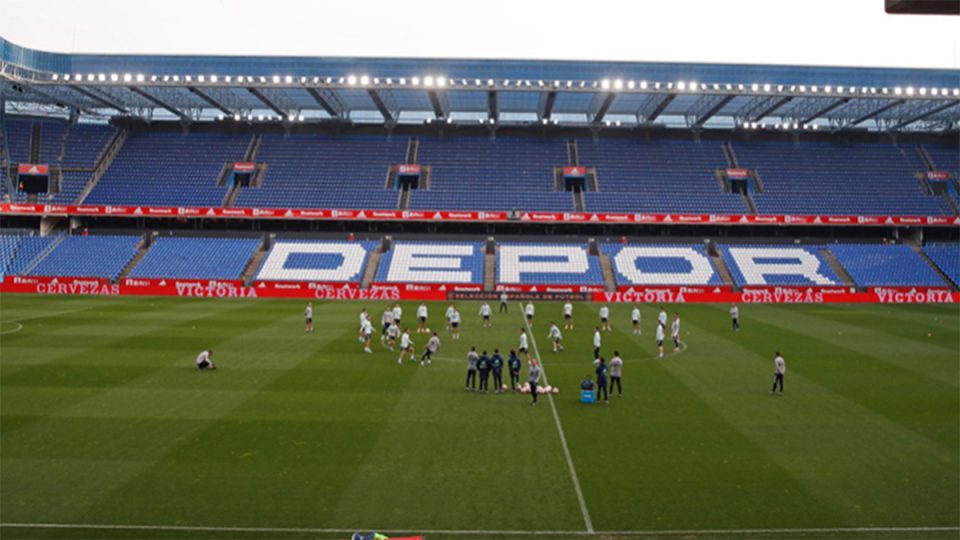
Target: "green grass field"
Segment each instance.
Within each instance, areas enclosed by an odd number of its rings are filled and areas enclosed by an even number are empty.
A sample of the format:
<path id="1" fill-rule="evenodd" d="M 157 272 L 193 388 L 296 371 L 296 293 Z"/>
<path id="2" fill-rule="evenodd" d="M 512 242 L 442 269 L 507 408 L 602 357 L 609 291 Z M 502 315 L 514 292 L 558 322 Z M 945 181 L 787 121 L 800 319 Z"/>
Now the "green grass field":
<path id="1" fill-rule="evenodd" d="M 565 332 L 566 351 L 553 355 L 546 338 L 548 319 L 560 319 L 560 304 L 540 303 L 533 334 L 549 380 L 561 393 L 530 408 L 528 396 L 467 393 L 463 387 L 468 346 L 514 348 L 522 321 L 518 303 L 494 317 L 494 329 L 480 329 L 476 303 L 462 303 L 463 339 L 453 342 L 443 330 L 443 304 L 431 304 L 431 327 L 442 332 L 443 346 L 432 366 L 397 365 L 396 356 L 375 344 L 375 354 L 364 354 L 357 340 L 359 303 L 315 303 L 316 334 L 303 332 L 302 301 L 0 296 L 0 459 L 0 535 L 4 538 L 237 538 L 346 538 L 353 529 L 427 533 L 428 538 L 526 538 L 531 531 L 552 532 L 550 538 L 585 537 L 589 528 L 600 537 L 645 538 L 957 538 L 960 534 L 960 314 L 955 306 L 742 306 L 743 331 L 731 332 L 726 305 L 667 306 L 682 313 L 684 352 L 655 360 L 655 306 L 643 306 L 643 336 L 629 333 L 629 306 L 611 306 L 615 331 L 603 334 L 605 355 L 618 348 L 624 358 L 624 396 L 606 405 L 580 405 L 578 382 L 593 372 L 591 336 L 599 305 L 575 305 L 577 330 Z M 785 397 L 769 397 L 774 349 L 783 352 L 788 366 Z M 202 373 L 193 368 L 196 353 L 212 346 L 219 371 Z M 416 305 L 405 302 L 405 323 L 413 323 Z M 385 303 L 368 303 L 377 323 Z"/>

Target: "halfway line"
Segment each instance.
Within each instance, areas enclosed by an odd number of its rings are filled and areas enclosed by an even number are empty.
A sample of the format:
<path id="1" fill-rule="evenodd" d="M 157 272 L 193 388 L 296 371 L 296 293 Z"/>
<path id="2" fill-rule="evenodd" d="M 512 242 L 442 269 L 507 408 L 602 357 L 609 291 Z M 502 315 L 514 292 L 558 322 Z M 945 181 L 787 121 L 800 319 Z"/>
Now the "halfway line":
<path id="1" fill-rule="evenodd" d="M 568 446 L 554 400 L 551 393 L 547 393 L 547 397 L 550 404 L 565 456 L 572 479 L 579 504 L 588 534 L 593 534 L 594 530 L 578 478 L 577 474 Z M 533 332 L 526 318 L 523 314 L 523 305 L 520 301 L 520 312 L 526 326 L 537 359 L 540 363 L 543 380 L 545 385 L 549 384 L 546 371 L 538 350 L 537 343 Z"/>

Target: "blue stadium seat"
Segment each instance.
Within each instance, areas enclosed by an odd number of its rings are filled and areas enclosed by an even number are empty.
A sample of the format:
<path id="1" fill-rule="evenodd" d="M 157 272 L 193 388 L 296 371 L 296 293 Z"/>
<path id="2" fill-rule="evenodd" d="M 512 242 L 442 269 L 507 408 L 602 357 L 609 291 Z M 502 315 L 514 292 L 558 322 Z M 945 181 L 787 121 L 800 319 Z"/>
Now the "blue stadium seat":
<path id="1" fill-rule="evenodd" d="M 668 213 L 711 213 L 742 214 L 747 211 L 742 196 L 724 192 L 715 175 L 715 170 L 727 167 L 721 144 L 715 142 L 661 141 L 648 141 L 605 139 L 599 141 L 587 140 L 577 141 L 581 165 L 595 168 L 598 176 L 599 191 L 584 193 L 586 211 Z"/>
<path id="2" fill-rule="evenodd" d="M 855 244 L 834 244 L 828 248 L 859 286 L 945 286 L 946 284 L 934 270 L 911 248 L 905 245 Z"/>
<path id="3" fill-rule="evenodd" d="M 960 286 L 960 244 L 952 243 L 946 243 L 942 244 L 932 244 L 928 245 L 923 248 L 924 253 L 936 264 L 938 268 L 952 280 L 954 285 Z"/>
<path id="4" fill-rule="evenodd" d="M 950 213 L 942 198 L 926 195 L 914 175 L 925 170 L 914 149 L 877 144 L 844 144 L 813 142 L 799 144 L 772 142 L 738 143 L 732 145 L 741 166 L 756 169 L 762 181 L 765 192 L 752 195 L 760 214 L 858 215 L 946 215 Z"/>
<path id="5" fill-rule="evenodd" d="M 137 132 L 130 135 L 105 175 L 98 183 L 84 202 L 92 204 L 179 206 L 221 206 L 228 187 L 215 185 L 224 163 L 242 161 L 250 141 L 250 135 L 235 136 L 207 133 L 194 133 L 187 135 L 163 132 Z"/>
<path id="6" fill-rule="evenodd" d="M 71 236 L 66 238 L 47 255 L 40 262 L 29 274 L 39 276 L 63 276 L 116 278 L 127 264 L 136 254 L 136 247 L 142 238 L 138 236 Z"/>
<path id="7" fill-rule="evenodd" d="M 252 254 L 260 243 L 260 239 L 189 238 L 185 237 L 159 237 L 154 243 L 144 257 L 131 272 L 129 277 L 138 278 L 222 279 L 239 279 Z"/>
<path id="8" fill-rule="evenodd" d="M 722 245 L 722 255 L 736 285 L 741 287 L 747 285 L 820 286 L 842 285 L 842 281 L 832 269 L 820 252 L 825 246 L 808 244 L 800 245 L 737 245 Z"/>
<path id="9" fill-rule="evenodd" d="M 385 253 L 381 259 L 375 278 L 375 282 L 452 283 L 477 284 L 483 282 L 484 264 L 483 242 L 412 242 L 399 240 L 394 242 L 391 250 Z M 418 262 L 394 265 L 394 256 L 401 252 L 408 253 L 406 249 L 420 249 L 422 254 L 411 257 Z M 455 267 L 446 267 L 435 262 L 437 256 L 445 259 L 458 258 L 460 263 Z"/>
<path id="10" fill-rule="evenodd" d="M 498 243 L 496 274 L 498 284 L 548 285 L 602 285 L 604 281 L 598 256 L 589 254 L 586 244 L 534 243 L 508 243 Z M 571 254 L 579 263 L 583 263 L 582 271 L 572 272 L 559 272 L 568 261 L 567 255 L 552 254 L 551 249 L 558 248 L 570 248 Z M 518 255 L 515 259 L 506 257 L 508 251 Z M 540 271 L 529 269 L 537 266 L 541 267 Z"/>
<path id="11" fill-rule="evenodd" d="M 722 285 L 723 281 L 714 266 L 702 244 L 647 244 L 643 245 L 629 244 L 607 244 L 600 245 L 602 252 L 609 254 L 618 285 Z M 646 250 L 651 256 L 621 261 L 617 258 L 625 248 L 640 248 Z M 623 265 L 632 263 L 633 267 Z M 691 259 L 697 262 L 695 266 Z"/>
<path id="12" fill-rule="evenodd" d="M 241 207 L 315 208 L 381 209 L 397 209 L 399 194 L 398 190 L 385 188 L 389 165 L 405 162 L 408 139 L 404 137 L 305 135 L 263 135 L 256 161 L 268 164 L 262 187 L 242 187 L 234 206 Z"/>

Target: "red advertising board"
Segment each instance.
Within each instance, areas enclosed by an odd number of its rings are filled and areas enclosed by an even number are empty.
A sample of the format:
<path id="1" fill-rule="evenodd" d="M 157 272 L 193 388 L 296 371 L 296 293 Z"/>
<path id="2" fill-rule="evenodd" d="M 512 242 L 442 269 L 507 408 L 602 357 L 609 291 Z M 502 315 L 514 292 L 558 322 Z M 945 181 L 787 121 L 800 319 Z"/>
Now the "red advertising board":
<path id="1" fill-rule="evenodd" d="M 396 166 L 397 174 L 402 175 L 421 175 L 421 166 L 418 164 L 399 164 Z"/>
<path id="2" fill-rule="evenodd" d="M 506 211 L 478 211 L 326 209 L 187 207 L 99 205 L 59 205 L 0 203 L 0 215 L 57 215 L 144 217 L 170 217 L 200 219 L 219 218 L 252 219 L 356 220 L 363 221 L 377 220 L 390 221 L 412 220 L 419 221 L 482 222 L 503 222 L 512 219 Z M 620 223 L 682 225 L 687 224 L 775 225 L 934 226 L 960 226 L 960 216 L 864 216 L 842 215 L 750 215 L 728 214 L 669 214 L 558 212 L 522 212 L 517 219 L 522 222 L 585 223 Z"/>
<path id="3" fill-rule="evenodd" d="M 937 181 L 945 181 L 949 180 L 951 176 L 948 171 L 928 171 L 927 176 L 928 180 Z"/>
<path id="4" fill-rule="evenodd" d="M 580 166 L 567 166 L 563 168 L 563 173 L 564 177 L 580 178 L 585 177 L 587 171 L 586 167 Z"/>
<path id="5" fill-rule="evenodd" d="M 18 164 L 18 174 L 26 176 L 47 176 L 49 173 L 49 166 L 42 164 Z"/>
<path id="6" fill-rule="evenodd" d="M 726 176 L 730 179 L 748 179 L 750 175 L 749 169 L 741 168 L 727 168 L 726 171 Z"/>
<path id="7" fill-rule="evenodd" d="M 250 162 L 235 162 L 233 165 L 233 169 L 235 173 L 251 173 L 255 171 L 256 167 L 256 163 Z"/>
<path id="8" fill-rule="evenodd" d="M 430 300 L 441 301 L 456 293 L 482 293 L 482 284 L 447 284 L 375 283 L 368 289 L 360 289 L 357 283 L 295 282 L 264 281 L 248 286 L 237 280 L 126 279 L 117 285 L 104 278 L 19 276 L 5 276 L 0 283 L 0 292 L 51 295 L 144 295 L 215 298 L 292 298 L 335 300 L 389 301 L 398 300 Z M 605 291 L 602 286 L 565 285 L 499 285 L 496 290 L 520 294 L 582 294 L 596 302 L 615 303 L 672 303 L 729 302 L 781 304 L 790 303 L 960 303 L 960 293 L 945 288 L 927 287 L 876 287 L 861 293 L 844 287 L 750 286 L 737 293 L 726 286 L 649 286 L 621 287 L 615 292 Z"/>

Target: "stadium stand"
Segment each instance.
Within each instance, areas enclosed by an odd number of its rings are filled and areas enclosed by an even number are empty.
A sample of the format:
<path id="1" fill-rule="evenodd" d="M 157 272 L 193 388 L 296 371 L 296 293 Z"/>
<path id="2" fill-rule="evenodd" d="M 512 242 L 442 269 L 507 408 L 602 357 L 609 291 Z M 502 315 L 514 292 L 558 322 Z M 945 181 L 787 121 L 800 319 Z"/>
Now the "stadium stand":
<path id="1" fill-rule="evenodd" d="M 825 246 L 805 244 L 801 246 L 767 245 L 730 245 L 722 247 L 722 255 L 737 286 L 754 285 L 776 285 L 793 286 L 816 285 L 826 286 L 833 285 L 842 285 L 842 282 L 819 252 Z"/>
<path id="2" fill-rule="evenodd" d="M 200 206 L 220 206 L 227 190 L 227 186 L 216 186 L 216 180 L 226 162 L 242 161 L 250 141 L 250 136 L 233 136 L 224 134 L 198 133 L 187 135 L 163 132 L 137 132 L 130 135 L 109 169 L 84 202 L 90 204 L 145 205 Z"/>
<path id="3" fill-rule="evenodd" d="M 960 244 L 952 243 L 946 243 L 942 244 L 931 244 L 924 247 L 923 250 L 927 257 L 931 259 L 944 274 L 950 278 L 955 286 L 960 286 Z"/>
<path id="4" fill-rule="evenodd" d="M 398 190 L 385 188 L 389 165 L 404 162 L 408 139 L 403 137 L 350 136 L 338 137 L 327 135 L 268 135 L 263 136 L 256 160 L 268 165 L 262 187 L 242 187 L 234 206 L 243 207 L 384 209 L 397 209 Z"/>
<path id="5" fill-rule="evenodd" d="M 859 286 L 942 286 L 946 285 L 933 269 L 911 248 L 905 245 L 853 244 L 836 244 L 829 247 L 831 252 Z"/>
<path id="6" fill-rule="evenodd" d="M 2 250 L 2 275 L 20 275 L 59 238 L 52 236 L 43 237 L 30 235 L 14 234 L 0 234 L 0 250 Z"/>
<path id="7" fill-rule="evenodd" d="M 391 249 L 385 253 L 381 259 L 376 274 L 375 282 L 412 283 L 445 283 L 478 284 L 483 282 L 484 264 L 483 242 L 421 242 L 395 241 Z"/>
<path id="8" fill-rule="evenodd" d="M 46 276 L 100 277 L 113 279 L 117 278 L 126 265 L 136 254 L 136 247 L 142 238 L 138 236 L 71 236 L 66 238 L 39 262 L 29 275 Z"/>
<path id="9" fill-rule="evenodd" d="M 519 209 L 533 211 L 573 211 L 573 199 L 570 193 L 553 191 L 553 169 L 568 163 L 566 142 L 558 139 L 548 140 L 532 138 L 453 137 L 449 138 L 421 137 L 419 141 L 418 162 L 431 167 L 430 188 L 412 191 L 409 208 L 423 210 L 504 210 Z"/>
<path id="10" fill-rule="evenodd" d="M 183 237 L 158 237 L 142 260 L 138 263 L 129 276 L 133 278 L 228 279 L 239 279 L 253 252 L 260 243 L 259 239 L 192 238 Z"/>
<path id="11" fill-rule="evenodd" d="M 331 241 L 294 240 L 281 240 L 274 243 L 257 272 L 256 280 L 271 281 L 310 281 L 356 283 L 360 280 L 370 252 L 377 248 L 379 243 L 375 241 L 349 242 Z"/>
<path id="12" fill-rule="evenodd" d="M 703 245 L 685 244 L 641 245 L 601 244 L 601 251 L 610 255 L 618 285 L 721 285 L 723 281 L 706 252 Z"/>
<path id="13" fill-rule="evenodd" d="M 33 122 L 27 118 L 21 118 L 10 116 L 6 120 L 5 124 L 6 132 L 6 139 L 5 143 L 9 154 L 10 163 L 13 164 L 30 162 L 30 141 Z"/>
<path id="14" fill-rule="evenodd" d="M 539 243 L 498 243 L 496 266 L 497 284 L 549 285 L 603 285 L 603 276 L 598 256 L 588 254 L 587 245 L 577 244 Z"/>
<path id="15" fill-rule="evenodd" d="M 892 145 L 870 144 L 842 144 L 815 142 L 799 144 L 776 142 L 756 142 L 752 143 L 734 143 L 733 147 L 740 165 L 756 170 L 762 180 L 763 192 L 751 194 L 760 214 L 910 215 L 949 215 L 950 211 L 942 198 L 926 195 L 913 175 L 924 170 L 917 158 Z"/>
<path id="16" fill-rule="evenodd" d="M 597 169 L 599 191 L 584 193 L 586 211 L 634 212 L 728 213 L 741 214 L 747 211 L 742 196 L 723 192 L 714 170 L 726 168 L 727 164 L 721 145 L 715 142 L 659 141 L 644 141 L 611 139 L 602 141 L 584 140 L 578 141 L 580 164 Z"/>

